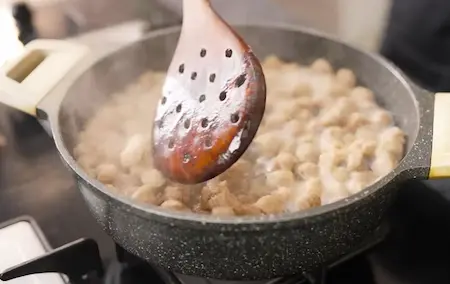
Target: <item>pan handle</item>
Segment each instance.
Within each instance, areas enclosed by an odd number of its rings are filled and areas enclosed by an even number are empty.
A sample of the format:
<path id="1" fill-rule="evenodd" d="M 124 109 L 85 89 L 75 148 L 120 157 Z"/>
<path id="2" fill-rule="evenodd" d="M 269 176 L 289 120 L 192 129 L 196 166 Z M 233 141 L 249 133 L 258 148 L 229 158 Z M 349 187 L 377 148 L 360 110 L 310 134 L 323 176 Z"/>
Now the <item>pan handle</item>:
<path id="1" fill-rule="evenodd" d="M 438 178 L 446 178 L 450 177 L 450 93 L 435 93 L 433 128 L 433 135 L 431 159 L 431 163 L 429 175 L 429 179 Z"/>
<path id="2" fill-rule="evenodd" d="M 31 42 L 25 46 L 25 51 L 20 57 L 13 61 L 6 64 L 0 68 L 0 102 L 34 116 L 37 116 L 37 105 L 88 52 L 88 48 L 82 45 L 64 41 L 56 40 L 47 40 L 39 39 Z"/>

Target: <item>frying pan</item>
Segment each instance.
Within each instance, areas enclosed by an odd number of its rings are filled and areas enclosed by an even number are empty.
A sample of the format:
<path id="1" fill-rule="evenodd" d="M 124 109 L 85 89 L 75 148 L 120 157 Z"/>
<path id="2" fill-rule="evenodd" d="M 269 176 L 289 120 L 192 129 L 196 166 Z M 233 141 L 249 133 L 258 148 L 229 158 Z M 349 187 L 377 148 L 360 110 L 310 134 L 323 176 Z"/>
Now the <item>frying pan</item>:
<path id="1" fill-rule="evenodd" d="M 310 271 L 351 252 L 365 243 L 376 230 L 390 205 L 401 182 L 412 179 L 440 178 L 450 176 L 450 94 L 432 94 L 417 87 L 397 69 L 379 56 L 361 51 L 326 35 L 296 27 L 265 25 L 237 26 L 238 31 L 253 48 L 259 59 L 271 54 L 276 54 L 285 60 L 308 64 L 320 56 L 328 59 L 335 68 L 345 67 L 353 70 L 357 75 L 360 84 L 373 90 L 379 103 L 392 112 L 395 122 L 408 134 L 406 154 L 395 169 L 359 193 L 331 204 L 295 213 L 272 216 L 244 217 L 218 217 L 170 211 L 154 206 L 135 203 L 110 191 L 98 181 L 88 176 L 72 157 L 78 134 L 87 121 L 112 94 L 123 89 L 141 74 L 150 69 L 165 70 L 170 62 L 180 31 L 178 27 L 159 30 L 121 48 L 97 54 L 88 47 L 65 42 L 39 41 L 30 43 L 24 56 L 4 69 L 7 75 L 0 78 L 0 101 L 37 117 L 53 137 L 63 162 L 73 174 L 80 191 L 93 215 L 104 230 L 119 245 L 136 256 L 174 272 L 211 278 L 233 280 L 267 279 Z"/>

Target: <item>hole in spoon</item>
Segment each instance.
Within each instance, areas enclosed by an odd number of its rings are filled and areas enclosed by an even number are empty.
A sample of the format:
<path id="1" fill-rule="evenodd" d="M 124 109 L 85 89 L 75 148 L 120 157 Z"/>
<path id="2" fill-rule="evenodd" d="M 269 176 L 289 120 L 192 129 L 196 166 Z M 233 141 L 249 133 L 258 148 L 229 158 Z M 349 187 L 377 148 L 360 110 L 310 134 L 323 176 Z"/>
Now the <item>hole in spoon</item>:
<path id="1" fill-rule="evenodd" d="M 203 118 L 201 121 L 201 125 L 204 129 L 205 128 L 208 126 L 208 119 L 207 118 Z"/>
<path id="2" fill-rule="evenodd" d="M 189 153 L 185 153 L 183 157 L 183 163 L 188 163 L 190 161 L 191 157 Z"/>
<path id="3" fill-rule="evenodd" d="M 209 79 L 210 82 L 213 83 L 215 81 L 216 75 L 217 74 L 214 73 L 210 74 Z"/>
<path id="4" fill-rule="evenodd" d="M 176 111 L 177 113 L 181 112 L 182 106 L 180 103 L 178 106 L 177 104 Z"/>
<path id="5" fill-rule="evenodd" d="M 227 95 L 226 91 L 222 91 L 219 96 L 220 101 L 224 101 L 225 100 Z"/>
<path id="6" fill-rule="evenodd" d="M 168 144 L 168 148 L 171 149 L 175 148 L 174 147 L 174 141 L 175 140 L 171 139 Z"/>
<path id="7" fill-rule="evenodd" d="M 244 74 L 239 75 L 236 79 L 235 84 L 235 85 L 237 88 L 241 87 L 244 83 L 246 79 L 246 75 Z"/>
<path id="8" fill-rule="evenodd" d="M 205 101 L 206 97 L 203 93 L 199 98 L 199 102 L 201 102 Z"/>
<path id="9" fill-rule="evenodd" d="M 185 129 L 189 129 L 189 128 L 191 124 L 191 123 L 190 119 L 186 119 L 184 122 L 184 125 Z"/>
<path id="10" fill-rule="evenodd" d="M 203 57 L 207 56 L 206 55 L 206 49 L 202 48 L 200 52 L 200 56 Z"/>
<path id="11" fill-rule="evenodd" d="M 211 137 L 206 137 L 205 140 L 204 144 L 206 148 L 211 148 L 212 144 L 212 140 Z"/>
<path id="12" fill-rule="evenodd" d="M 180 65 L 178 70 L 180 74 L 183 74 L 185 69 L 185 65 L 183 64 Z"/>
<path id="13" fill-rule="evenodd" d="M 191 75 L 191 80 L 195 80 L 197 77 L 197 72 L 192 72 Z"/>
<path id="14" fill-rule="evenodd" d="M 230 121 L 233 123 L 237 123 L 239 121 L 239 117 L 240 118 L 238 113 L 233 113 L 230 118 Z"/>
<path id="15" fill-rule="evenodd" d="M 225 54 L 226 57 L 229 58 L 231 57 L 233 52 L 232 51 L 231 49 L 226 49 Z"/>

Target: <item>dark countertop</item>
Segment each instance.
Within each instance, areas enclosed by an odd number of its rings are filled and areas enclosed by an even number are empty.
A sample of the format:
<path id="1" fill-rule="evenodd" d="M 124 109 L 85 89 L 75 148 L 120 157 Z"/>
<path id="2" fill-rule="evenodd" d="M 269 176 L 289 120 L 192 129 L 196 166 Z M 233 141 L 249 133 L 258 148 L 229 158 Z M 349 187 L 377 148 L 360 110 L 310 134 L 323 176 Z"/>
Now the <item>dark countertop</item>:
<path id="1" fill-rule="evenodd" d="M 0 150 L 0 222 L 23 215 L 29 215 L 36 219 L 53 247 L 57 247 L 81 237 L 94 238 L 100 245 L 104 258 L 111 258 L 114 253 L 112 241 L 107 235 L 103 233 L 89 212 L 79 192 L 75 186 L 71 175 L 62 164 L 52 140 L 34 118 L 4 106 L 0 105 L 1 120 L 0 131 L 6 136 L 8 145 Z"/>

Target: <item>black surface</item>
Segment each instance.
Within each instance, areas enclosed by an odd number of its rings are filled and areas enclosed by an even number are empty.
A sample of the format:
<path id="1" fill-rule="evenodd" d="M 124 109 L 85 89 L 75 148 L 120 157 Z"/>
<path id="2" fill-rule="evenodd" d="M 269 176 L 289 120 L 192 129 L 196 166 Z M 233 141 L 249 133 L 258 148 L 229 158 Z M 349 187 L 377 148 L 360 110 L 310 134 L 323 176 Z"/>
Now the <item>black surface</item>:
<path id="1" fill-rule="evenodd" d="M 33 14 L 29 7 L 24 3 L 17 3 L 13 8 L 13 17 L 16 22 L 16 27 L 18 28 L 19 34 L 18 38 L 22 43 L 26 44 L 37 37 L 35 26 L 33 24 Z"/>
<path id="2" fill-rule="evenodd" d="M 450 227 L 450 203 L 443 195 L 420 182 L 409 182 L 402 187 L 399 197 L 390 213 L 391 231 L 387 240 L 371 256 L 372 263 L 375 264 L 375 271 L 380 283 L 386 284 L 393 283 L 409 283 L 414 284 L 439 283 L 450 283 Z M 441 184 L 440 190 L 450 192 L 449 183 Z"/>
<path id="3" fill-rule="evenodd" d="M 72 284 L 87 284 L 102 278 L 104 274 L 102 261 L 99 252 L 97 243 L 91 239 L 80 239 L 55 249 L 33 259 L 10 268 L 0 273 L 0 280 L 5 281 L 32 274 L 40 273 L 53 272 L 60 273 L 66 275 Z"/>
<path id="4" fill-rule="evenodd" d="M 384 39 L 381 52 L 401 68 L 419 84 L 430 90 L 437 91 L 450 91 L 450 2 L 446 0 L 394 0 L 393 3 Z"/>
<path id="5" fill-rule="evenodd" d="M 101 230 L 88 211 L 86 206 L 74 184 L 72 176 L 64 167 L 60 160 L 52 139 L 44 131 L 34 118 L 28 116 L 0 104 L 0 132 L 6 136 L 8 145 L 0 150 L 0 222 L 23 215 L 29 215 L 34 217 L 45 233 L 52 247 L 57 247 L 83 237 L 92 238 L 98 241 L 102 250 L 103 257 L 109 259 L 114 257 L 114 247 L 111 240 Z"/>
<path id="6" fill-rule="evenodd" d="M 180 284 L 179 282 L 175 281 L 170 282 L 164 281 L 156 271 L 145 265 L 128 266 L 118 262 L 114 262 L 109 266 L 104 282 L 104 284 L 162 284 Z"/>

